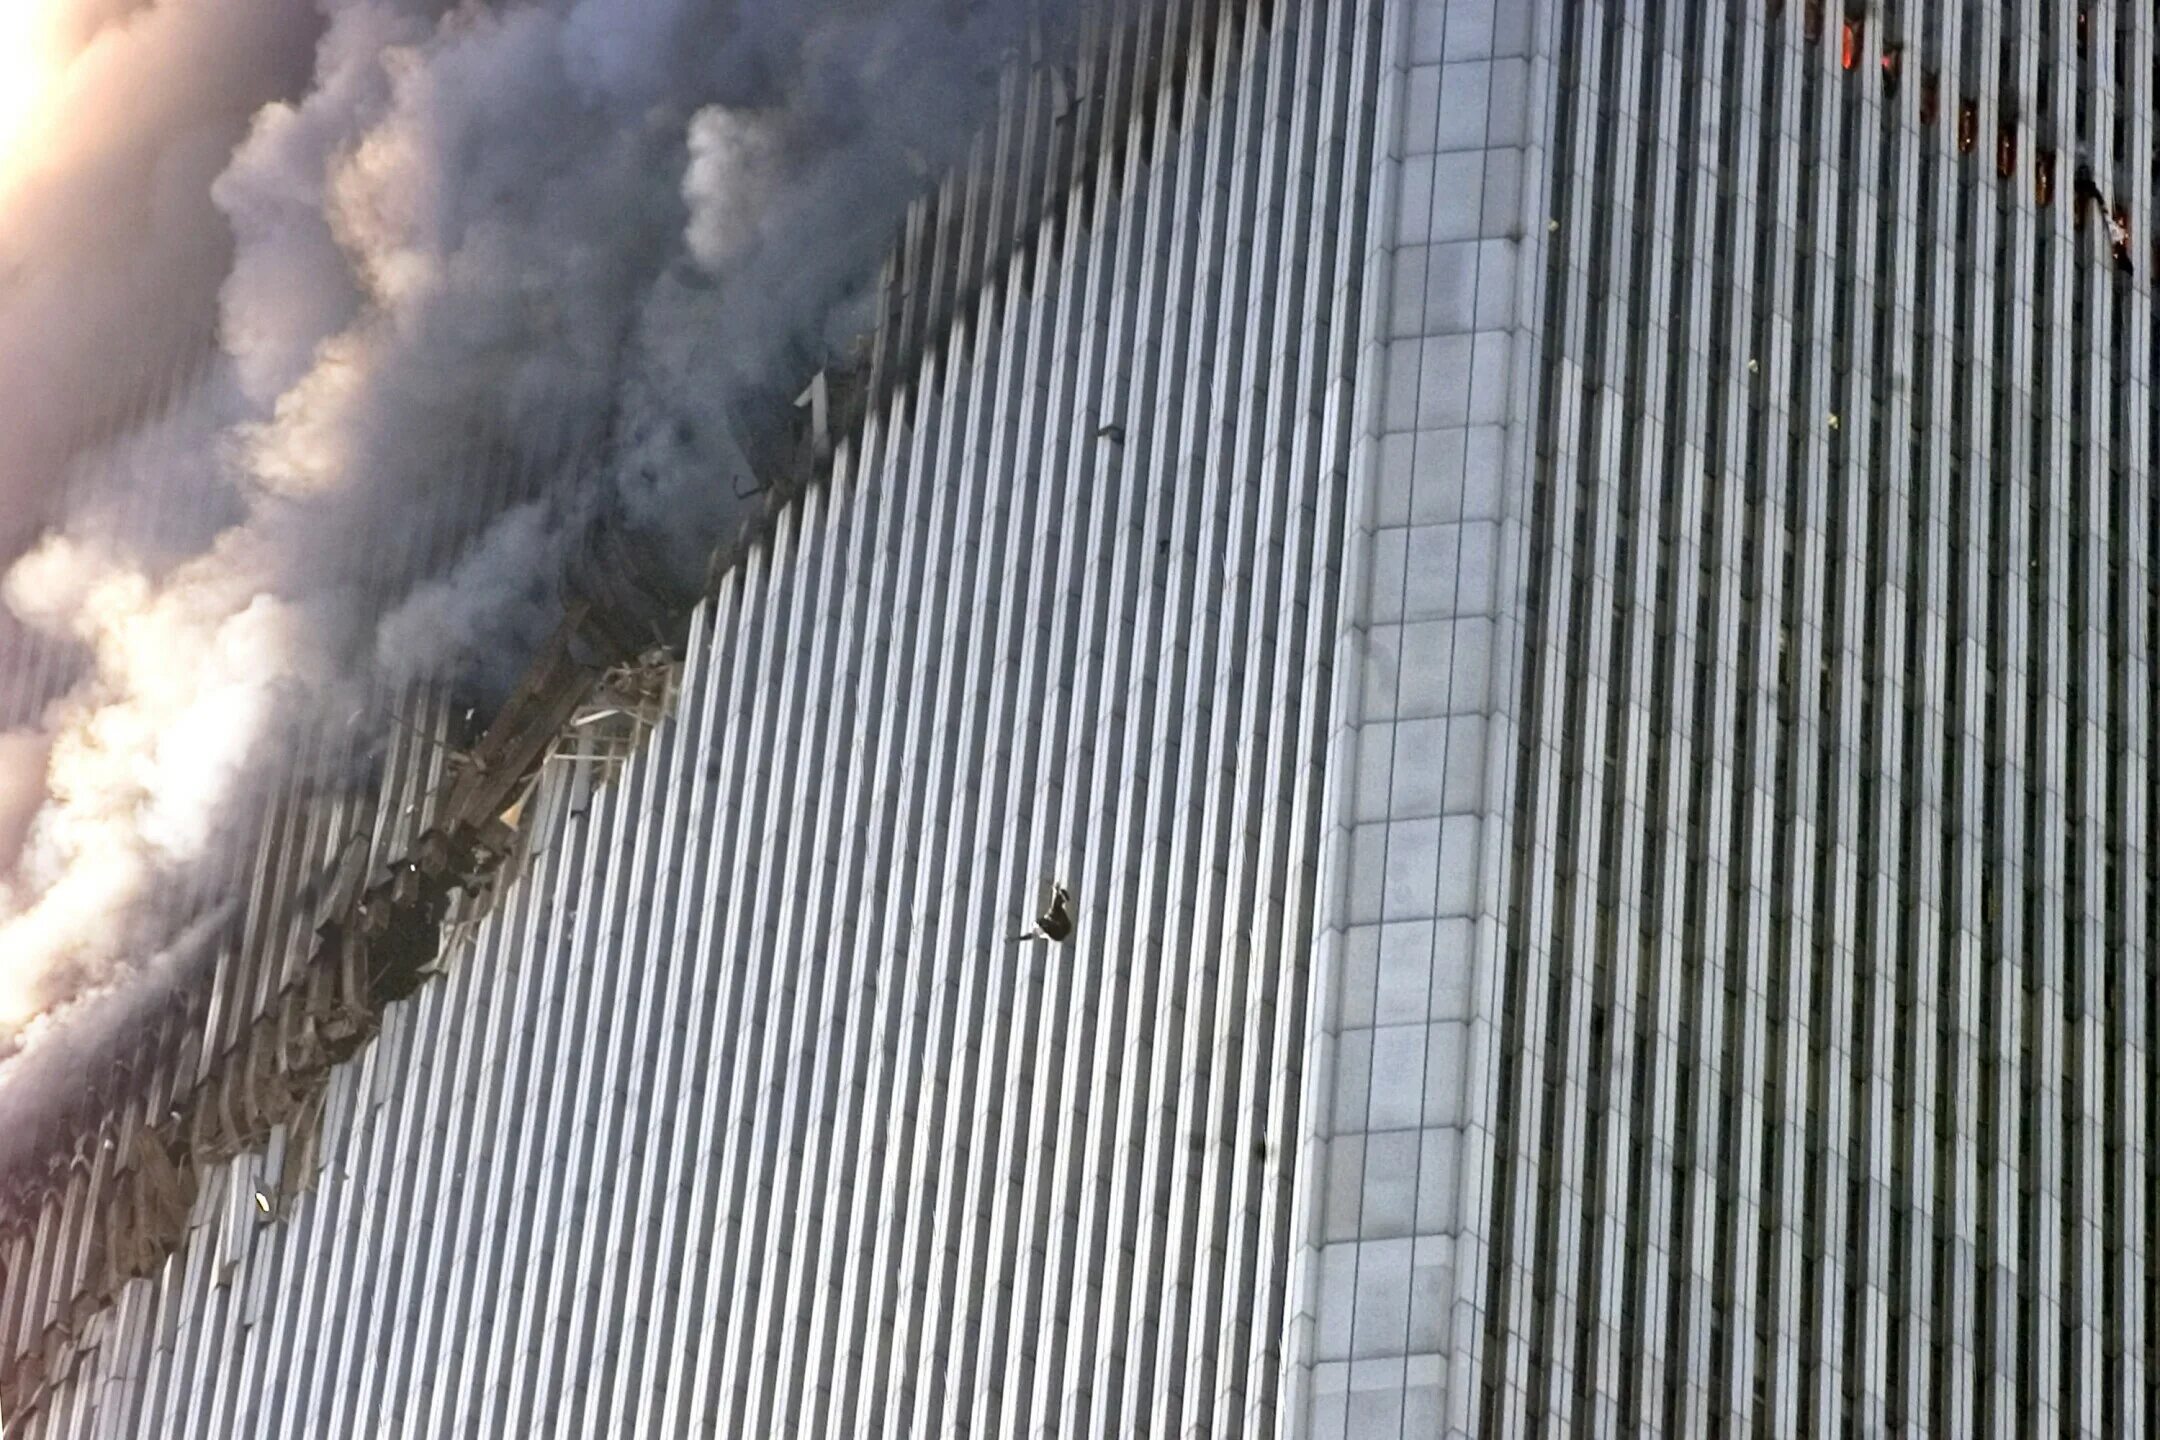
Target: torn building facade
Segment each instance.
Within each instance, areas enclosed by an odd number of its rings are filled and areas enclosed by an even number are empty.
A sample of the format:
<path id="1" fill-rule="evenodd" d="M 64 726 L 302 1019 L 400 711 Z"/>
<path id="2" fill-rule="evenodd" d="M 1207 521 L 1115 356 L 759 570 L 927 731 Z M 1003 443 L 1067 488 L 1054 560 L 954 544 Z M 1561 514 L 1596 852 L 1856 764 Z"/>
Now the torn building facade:
<path id="1" fill-rule="evenodd" d="M 2151 736 L 2154 14 L 2129 3 L 1516 0 L 1184 0 L 1102 11 L 1075 66 L 1019 73 L 998 125 L 916 211 L 893 261 L 861 410 L 835 405 L 832 457 L 726 554 L 678 657 L 626 657 L 571 690 L 543 670 L 478 743 L 423 715 L 368 801 L 291 799 L 234 947 L 96 1123 L 10 1192 L 0 1227 L 0 1403 L 21 1435 L 850 1434 L 1468 1436 L 1591 1430 L 2125 1434 L 2149 1413 Z"/>

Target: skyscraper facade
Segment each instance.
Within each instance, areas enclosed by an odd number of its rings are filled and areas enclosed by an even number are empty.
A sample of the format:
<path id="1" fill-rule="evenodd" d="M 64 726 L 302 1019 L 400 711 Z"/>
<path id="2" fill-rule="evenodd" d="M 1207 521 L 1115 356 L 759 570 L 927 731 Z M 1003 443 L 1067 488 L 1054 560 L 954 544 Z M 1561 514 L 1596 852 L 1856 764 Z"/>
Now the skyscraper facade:
<path id="1" fill-rule="evenodd" d="M 1766 1433 L 2136 1433 L 2150 1419 L 2149 1036 L 2151 522 L 2154 15 L 2131 5 L 1563 6 L 1549 14 L 1545 233 L 1522 313 L 1536 329 L 1534 402 L 1519 416 L 1522 574 L 1512 743 L 1489 1058 L 1473 1058 L 1473 1111 L 1492 1123 L 1456 1280 L 1466 1293 L 1476 1423 L 1488 1428 L 1753 1428 Z"/>
<path id="2" fill-rule="evenodd" d="M 1760 0 L 1181 0 L 1092 11 L 1076 61 L 1016 67 L 998 122 L 914 213 L 888 267 L 873 357 L 823 464 L 725 552 L 679 652 L 615 667 L 536 752 L 495 871 L 432 918 L 422 960 L 388 964 L 430 825 L 466 782 L 446 704 L 417 718 L 368 796 L 286 796 L 213 982 L 7 1192 L 0 1228 L 0 1405 L 21 1434 L 1461 1435 L 1563 1433 L 2135 1433 L 2150 1413 L 2148 1176 L 2152 435 L 2155 16 L 2131 4 Z M 379 872 L 383 925 L 342 927 L 327 901 Z"/>

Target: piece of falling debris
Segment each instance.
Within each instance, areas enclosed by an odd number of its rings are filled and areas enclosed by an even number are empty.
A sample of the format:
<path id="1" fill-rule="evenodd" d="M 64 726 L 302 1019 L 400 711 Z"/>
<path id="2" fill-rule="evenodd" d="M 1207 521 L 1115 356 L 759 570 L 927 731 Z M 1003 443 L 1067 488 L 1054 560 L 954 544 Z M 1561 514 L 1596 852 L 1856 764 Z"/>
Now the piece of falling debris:
<path id="1" fill-rule="evenodd" d="M 1076 926 L 1069 893 L 1061 884 L 1053 887 L 1050 896 L 1032 930 L 1014 937 L 1014 944 L 1040 939 L 1055 943 L 1063 943 L 1072 937 Z"/>
<path id="2" fill-rule="evenodd" d="M 1072 937 L 1075 927 L 1069 893 L 1061 885 L 1054 889 L 1051 900 L 1037 924 L 1038 933 L 1053 943 L 1062 943 Z"/>
<path id="3" fill-rule="evenodd" d="M 1126 438 L 1125 428 L 1120 425 L 1113 423 L 1101 426 L 1096 433 L 1097 437 L 1108 441 L 1112 444 L 1122 446 Z"/>

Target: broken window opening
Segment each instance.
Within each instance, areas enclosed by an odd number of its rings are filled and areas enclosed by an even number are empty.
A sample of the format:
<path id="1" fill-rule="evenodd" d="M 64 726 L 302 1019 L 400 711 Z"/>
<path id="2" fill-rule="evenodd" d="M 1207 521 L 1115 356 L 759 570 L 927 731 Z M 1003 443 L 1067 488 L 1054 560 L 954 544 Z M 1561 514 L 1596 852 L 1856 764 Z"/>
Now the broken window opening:
<path id="1" fill-rule="evenodd" d="M 2035 193 L 2037 204 L 2044 209 L 2051 204 L 2054 187 L 2054 173 L 2055 157 L 2052 151 L 2042 150 L 2036 156 Z"/>
<path id="2" fill-rule="evenodd" d="M 2015 123 L 2005 121 L 1998 129 L 1997 163 L 1999 176 L 2008 179 L 2015 173 L 2017 152 Z"/>
<path id="3" fill-rule="evenodd" d="M 2089 165 L 2081 163 L 2077 169 L 2074 181 L 2073 203 L 2075 226 L 2083 228 L 2089 205 L 2098 204 L 2104 208 L 2105 202 L 2099 191 L 2092 171 Z"/>
<path id="4" fill-rule="evenodd" d="M 1958 127 L 1958 148 L 1960 153 L 1971 154 L 1977 146 L 1977 102 L 1967 97 L 1961 103 Z"/>
<path id="5" fill-rule="evenodd" d="M 1841 48 L 1841 65 L 1844 70 L 1851 71 L 1856 68 L 1861 52 L 1862 24 L 1858 18 L 1848 18 L 1843 22 Z"/>
<path id="6" fill-rule="evenodd" d="M 2127 210 L 2119 205 L 2114 209 L 2110 218 L 2110 234 L 2115 263 L 2119 269 L 2127 272 L 2133 269 L 2131 254 L 2132 234 Z"/>
<path id="7" fill-rule="evenodd" d="M 1901 75 L 1902 48 L 1894 46 L 1885 50 L 1880 59 L 1880 64 L 1886 95 L 1895 96 L 1898 92 Z"/>

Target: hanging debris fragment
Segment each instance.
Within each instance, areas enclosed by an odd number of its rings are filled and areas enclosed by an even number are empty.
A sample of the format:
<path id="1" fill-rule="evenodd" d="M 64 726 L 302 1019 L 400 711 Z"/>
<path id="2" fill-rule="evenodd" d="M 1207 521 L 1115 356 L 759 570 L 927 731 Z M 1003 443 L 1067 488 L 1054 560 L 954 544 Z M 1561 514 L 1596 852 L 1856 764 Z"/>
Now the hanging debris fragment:
<path id="1" fill-rule="evenodd" d="M 794 402 L 796 415 L 794 439 L 798 445 L 806 447 L 814 458 L 821 461 L 830 459 L 833 452 L 832 405 L 831 386 L 827 370 L 820 370 Z"/>

